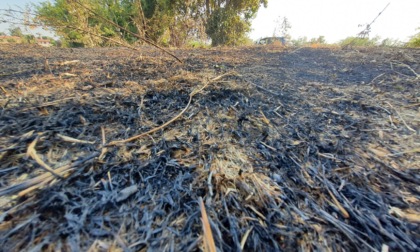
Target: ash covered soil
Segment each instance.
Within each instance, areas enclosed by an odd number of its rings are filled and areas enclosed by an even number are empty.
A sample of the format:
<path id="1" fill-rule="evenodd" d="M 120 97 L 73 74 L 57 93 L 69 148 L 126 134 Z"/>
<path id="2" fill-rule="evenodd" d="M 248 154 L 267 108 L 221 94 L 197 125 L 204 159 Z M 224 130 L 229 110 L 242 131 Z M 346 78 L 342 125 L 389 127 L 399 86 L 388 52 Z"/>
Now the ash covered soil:
<path id="1" fill-rule="evenodd" d="M 379 48 L 327 49 L 266 47 L 172 50 L 184 63 L 179 63 L 168 55 L 149 47 L 143 47 L 136 51 L 124 48 L 63 49 L 13 45 L 1 45 L 0 52 L 0 245 L 3 251 L 39 250 L 56 251 L 202 251 L 211 239 L 202 232 L 205 224 L 199 202 L 203 200 L 215 244 L 219 251 L 386 251 L 418 251 L 420 247 L 420 76 L 420 50 Z"/>

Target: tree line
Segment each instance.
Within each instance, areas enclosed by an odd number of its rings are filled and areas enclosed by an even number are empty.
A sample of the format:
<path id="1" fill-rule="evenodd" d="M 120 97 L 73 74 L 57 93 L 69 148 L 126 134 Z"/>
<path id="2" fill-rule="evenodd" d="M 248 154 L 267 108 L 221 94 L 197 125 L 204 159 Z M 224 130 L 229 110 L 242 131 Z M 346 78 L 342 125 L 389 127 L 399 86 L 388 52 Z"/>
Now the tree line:
<path id="1" fill-rule="evenodd" d="M 186 44 L 189 40 L 206 41 L 210 39 L 213 46 L 222 45 L 234 46 L 242 44 L 247 39 L 246 34 L 251 30 L 251 22 L 260 7 L 267 7 L 267 0 L 56 0 L 43 2 L 35 7 L 36 21 L 52 28 L 61 38 L 63 45 L 71 47 L 82 47 L 105 46 L 112 44 L 116 41 L 133 44 L 142 42 L 141 37 L 159 44 L 169 46 L 181 46 Z"/>

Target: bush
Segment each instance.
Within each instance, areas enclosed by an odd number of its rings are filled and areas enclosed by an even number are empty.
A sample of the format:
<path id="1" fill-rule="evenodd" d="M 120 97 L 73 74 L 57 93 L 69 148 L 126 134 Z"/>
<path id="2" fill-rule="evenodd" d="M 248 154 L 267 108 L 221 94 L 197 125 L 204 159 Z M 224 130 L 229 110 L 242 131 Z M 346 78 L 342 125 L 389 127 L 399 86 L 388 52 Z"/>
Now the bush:
<path id="1" fill-rule="evenodd" d="M 420 47 L 420 36 L 416 38 L 413 38 L 407 43 L 407 47 Z"/>
<path id="2" fill-rule="evenodd" d="M 411 38 L 407 44 L 405 45 L 408 47 L 420 47 L 420 32 L 418 33 L 412 37 Z M 419 27 L 418 30 L 420 29 Z"/>
<path id="3" fill-rule="evenodd" d="M 351 37 L 347 37 L 346 39 L 342 40 L 339 44 L 343 47 L 355 46 L 356 47 L 370 47 L 378 45 L 379 37 L 376 37 L 372 39 L 367 38 Z"/>
<path id="4" fill-rule="evenodd" d="M 399 40 L 386 38 L 387 39 L 382 40 L 382 42 L 380 44 L 381 47 L 399 47 L 403 45 Z"/>
<path id="5" fill-rule="evenodd" d="M 192 40 L 187 42 L 187 47 L 190 48 L 209 48 L 212 46 L 209 44 L 202 41 Z"/>
<path id="6" fill-rule="evenodd" d="M 247 20 L 238 15 L 231 10 L 221 8 L 214 11 L 210 17 L 206 26 L 206 32 L 212 40 L 212 45 L 217 46 L 222 45 L 233 46 L 244 45 L 246 38 L 246 33 L 250 32 L 251 23 Z"/>

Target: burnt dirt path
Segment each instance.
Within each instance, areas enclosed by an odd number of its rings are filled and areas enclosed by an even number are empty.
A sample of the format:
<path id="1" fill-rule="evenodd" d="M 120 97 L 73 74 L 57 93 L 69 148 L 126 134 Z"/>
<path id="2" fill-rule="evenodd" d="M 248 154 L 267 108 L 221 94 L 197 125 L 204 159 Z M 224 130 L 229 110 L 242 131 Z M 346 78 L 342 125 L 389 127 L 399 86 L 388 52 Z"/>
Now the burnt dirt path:
<path id="1" fill-rule="evenodd" d="M 173 50 L 183 61 L 183 65 L 147 46 L 138 52 L 123 48 L 65 49 L 1 45 L 0 55 L 0 246 L 5 251 L 202 251 L 209 238 L 203 234 L 203 217 L 199 202 L 203 200 L 215 244 L 220 251 L 418 251 L 420 246 L 420 76 L 420 50 L 379 48 L 327 49 L 259 47 L 226 49 Z M 121 141 L 140 134 L 144 134 L 131 141 Z"/>

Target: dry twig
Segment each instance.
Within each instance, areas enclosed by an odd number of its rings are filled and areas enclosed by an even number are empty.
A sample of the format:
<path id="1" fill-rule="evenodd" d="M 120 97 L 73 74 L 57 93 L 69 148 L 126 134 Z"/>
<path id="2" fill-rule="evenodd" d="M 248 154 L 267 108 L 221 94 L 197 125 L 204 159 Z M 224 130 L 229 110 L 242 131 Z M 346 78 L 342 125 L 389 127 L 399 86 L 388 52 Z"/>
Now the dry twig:
<path id="1" fill-rule="evenodd" d="M 42 168 L 51 173 L 57 177 L 62 178 L 59 174 L 58 174 L 47 164 L 37 155 L 35 148 L 36 144 L 39 139 L 39 135 L 28 147 L 26 155 L 29 157 L 33 158 Z"/>
<path id="2" fill-rule="evenodd" d="M 177 120 L 179 118 L 186 112 L 190 105 L 194 96 L 200 92 L 204 89 L 211 83 L 219 80 L 228 75 L 232 74 L 232 72 L 228 72 L 228 73 L 223 74 L 216 77 L 207 82 L 204 86 L 200 88 L 191 92 L 189 96 L 189 100 L 187 104 L 183 110 L 177 115 L 170 120 L 163 124 L 146 132 L 134 136 L 124 140 L 113 141 L 108 144 L 107 146 L 113 146 L 130 142 L 138 139 L 144 136 L 148 135 L 166 127 Z"/>
<path id="3" fill-rule="evenodd" d="M 386 102 L 390 107 L 394 109 L 400 118 L 401 120 L 407 128 L 408 129 L 413 132 L 416 133 L 416 131 L 409 126 L 401 115 L 398 111 L 398 110 L 395 109 L 390 103 L 386 101 Z"/>
<path id="4" fill-rule="evenodd" d="M 203 237 L 204 245 L 204 250 L 207 252 L 217 252 L 211 228 L 206 211 L 203 201 L 203 200 L 200 196 L 199 200 L 200 208 L 202 217 L 201 218 L 203 226 L 204 238 Z"/>

